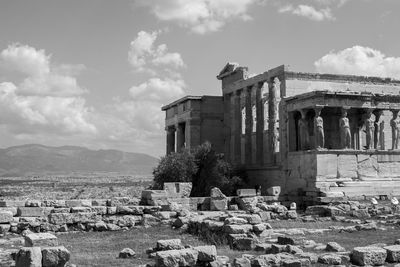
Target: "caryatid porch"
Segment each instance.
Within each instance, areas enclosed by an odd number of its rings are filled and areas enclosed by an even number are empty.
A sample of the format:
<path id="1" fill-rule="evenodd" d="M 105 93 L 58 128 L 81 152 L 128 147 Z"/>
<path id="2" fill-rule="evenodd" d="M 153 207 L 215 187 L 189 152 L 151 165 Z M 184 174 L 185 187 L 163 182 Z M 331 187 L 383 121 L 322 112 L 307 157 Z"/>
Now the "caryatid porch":
<path id="1" fill-rule="evenodd" d="M 398 144 L 400 125 L 400 120 L 398 116 L 400 108 L 400 95 L 381 95 L 369 93 L 349 92 L 314 91 L 285 99 L 288 115 L 288 127 L 289 151 L 296 151 L 318 149 L 343 149 L 366 150 L 395 150 L 399 148 Z"/>
<path id="2" fill-rule="evenodd" d="M 398 150 L 398 141 L 400 126 L 400 120 L 398 116 L 400 108 L 400 95 L 392 95 L 352 92 L 315 91 L 284 99 L 287 112 L 288 131 L 285 133 L 288 140 L 287 172 L 288 186 L 295 190 L 299 188 L 308 188 L 309 192 L 314 187 L 317 192 L 325 192 L 324 196 L 345 196 L 400 195 L 400 150 Z"/>

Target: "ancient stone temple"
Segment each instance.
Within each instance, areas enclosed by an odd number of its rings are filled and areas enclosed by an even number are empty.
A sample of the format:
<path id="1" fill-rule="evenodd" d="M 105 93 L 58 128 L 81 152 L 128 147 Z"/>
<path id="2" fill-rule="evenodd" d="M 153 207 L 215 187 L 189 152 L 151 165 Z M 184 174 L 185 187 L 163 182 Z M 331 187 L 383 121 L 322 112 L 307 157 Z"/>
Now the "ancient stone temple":
<path id="1" fill-rule="evenodd" d="M 162 108 L 166 113 L 167 153 L 178 151 L 183 147 L 190 148 L 207 140 L 235 166 L 244 169 L 254 186 L 260 186 L 264 190 L 271 186 L 280 185 L 283 192 L 293 199 L 308 201 L 328 199 L 334 197 L 362 198 L 369 196 L 400 196 L 400 117 L 400 81 L 388 78 L 293 72 L 281 66 L 250 77 L 247 68 L 229 62 L 217 76 L 222 83 L 222 96 L 185 97 Z"/>

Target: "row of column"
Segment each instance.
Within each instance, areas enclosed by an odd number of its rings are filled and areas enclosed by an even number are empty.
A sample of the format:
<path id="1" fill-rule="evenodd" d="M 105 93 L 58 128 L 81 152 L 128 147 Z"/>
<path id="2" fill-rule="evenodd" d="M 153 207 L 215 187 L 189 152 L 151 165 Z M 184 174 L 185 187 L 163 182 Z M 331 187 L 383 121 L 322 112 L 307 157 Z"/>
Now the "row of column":
<path id="1" fill-rule="evenodd" d="M 365 115 L 360 126 L 360 128 L 364 125 L 365 135 L 365 140 L 366 142 L 365 149 L 374 149 L 385 150 L 385 122 L 383 118 L 383 110 L 365 109 Z M 347 117 L 349 108 L 342 108 L 341 115 L 338 122 L 339 130 L 340 149 L 348 149 L 352 148 L 351 139 L 352 134 L 351 131 L 349 118 Z M 313 119 L 313 126 L 315 142 L 315 149 L 321 149 L 325 148 L 325 142 L 324 121 L 321 115 L 322 107 L 315 107 L 314 109 L 315 115 Z M 306 118 L 306 115 L 309 109 L 299 110 L 301 117 L 298 122 L 298 129 L 300 144 L 300 150 L 305 150 L 310 148 L 310 140 L 308 122 Z M 392 144 L 391 148 L 394 150 L 399 149 L 400 133 L 400 125 L 399 110 L 391 110 L 392 114 L 392 117 L 390 121 L 390 125 L 392 134 Z M 375 119 L 371 118 L 374 113 Z"/>
<path id="2" fill-rule="evenodd" d="M 275 78 L 268 85 L 268 89 L 267 100 L 263 95 L 264 82 L 260 82 L 256 84 L 236 91 L 230 94 L 224 95 L 225 109 L 225 122 L 226 130 L 225 135 L 226 139 L 225 148 L 226 153 L 232 162 L 238 165 L 243 163 L 247 165 L 257 164 L 260 165 L 267 163 L 274 164 L 273 154 L 279 151 L 279 125 L 279 115 L 278 106 L 280 99 L 280 88 L 279 79 Z M 264 101 L 268 101 L 268 130 L 264 132 Z M 245 116 L 244 146 L 242 146 L 242 105 L 245 109 Z M 253 139 L 253 124 L 255 120 L 256 125 L 255 132 L 255 139 Z M 264 158 L 264 148 L 268 149 L 267 158 Z M 252 107 L 255 105 L 256 110 L 254 119 Z M 242 152 L 244 152 L 244 161 L 242 161 Z M 255 158 L 253 158 L 253 150 L 255 150 Z"/>
<path id="3" fill-rule="evenodd" d="M 167 154 L 169 154 L 175 152 L 180 152 L 185 146 L 185 134 L 184 136 L 185 130 L 185 124 L 178 124 L 174 126 L 170 126 L 166 127 L 167 134 L 167 138 L 166 142 L 167 146 Z"/>
<path id="4" fill-rule="evenodd" d="M 198 118 L 192 118 L 182 122 L 180 122 L 172 126 L 167 126 L 166 128 L 167 134 L 167 138 L 166 142 L 167 146 L 167 154 L 174 152 L 181 152 L 185 148 L 191 149 L 201 144 L 201 120 Z"/>

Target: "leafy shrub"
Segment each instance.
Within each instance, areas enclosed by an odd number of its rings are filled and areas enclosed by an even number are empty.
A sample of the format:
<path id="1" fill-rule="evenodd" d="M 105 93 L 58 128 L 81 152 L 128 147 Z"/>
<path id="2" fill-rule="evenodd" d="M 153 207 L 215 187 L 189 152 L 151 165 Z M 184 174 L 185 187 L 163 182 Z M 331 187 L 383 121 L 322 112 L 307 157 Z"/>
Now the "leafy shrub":
<path id="1" fill-rule="evenodd" d="M 177 153 L 172 153 L 162 158 L 159 164 L 153 172 L 155 181 L 153 189 L 161 189 L 164 182 L 192 182 L 193 185 L 191 195 L 197 197 L 204 196 L 208 196 L 211 188 L 216 187 L 220 188 L 223 193 L 227 195 L 233 195 L 236 189 L 245 187 L 245 182 L 240 177 L 236 175 L 231 165 L 223 159 L 223 154 L 216 153 L 210 142 L 206 142 L 191 151 L 184 150 L 183 152 Z"/>
<path id="2" fill-rule="evenodd" d="M 197 171 L 197 166 L 194 159 L 194 156 L 186 150 L 179 153 L 172 153 L 161 158 L 159 163 L 157 167 L 153 170 L 154 180 L 153 189 L 163 189 L 163 182 L 191 182 L 193 176 Z"/>

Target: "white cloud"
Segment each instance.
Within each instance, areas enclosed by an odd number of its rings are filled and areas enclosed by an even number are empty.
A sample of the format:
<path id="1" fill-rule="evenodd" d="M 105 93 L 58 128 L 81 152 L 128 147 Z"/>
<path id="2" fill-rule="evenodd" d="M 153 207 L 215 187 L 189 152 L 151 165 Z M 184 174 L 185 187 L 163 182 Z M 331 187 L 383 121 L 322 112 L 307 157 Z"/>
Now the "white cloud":
<path id="1" fill-rule="evenodd" d="M 132 86 L 129 90 L 130 95 L 137 101 L 147 100 L 165 104 L 170 101 L 175 100 L 179 97 L 182 97 L 184 94 L 185 83 L 182 79 L 175 80 L 168 78 L 162 79 L 155 77 L 156 78 L 151 78 L 147 81 L 137 86 Z"/>
<path id="2" fill-rule="evenodd" d="M 10 45 L 0 53 L 0 64 L 2 68 L 10 71 L 14 71 L 24 75 L 24 79 L 17 88 L 18 93 L 29 95 L 33 95 L 72 96 L 77 96 L 86 92 L 86 90 L 79 86 L 75 77 L 71 75 L 73 71 L 77 72 L 78 69 L 82 70 L 85 66 L 81 65 L 74 66 L 72 65 L 62 65 L 59 67 L 52 67 L 50 63 L 51 56 L 46 55 L 44 50 L 38 50 L 30 46 L 17 44 Z"/>
<path id="3" fill-rule="evenodd" d="M 185 65 L 180 54 L 175 52 L 173 53 L 168 52 L 168 48 L 165 44 L 161 44 L 156 49 L 154 58 L 152 59 L 152 63 L 157 66 L 166 66 L 178 69 L 179 68 L 184 67 Z"/>
<path id="4" fill-rule="evenodd" d="M 314 21 L 333 20 L 335 19 L 329 7 L 320 9 L 318 10 L 313 7 L 314 6 L 304 5 L 299 5 L 295 7 L 291 5 L 281 7 L 278 11 L 281 13 L 289 13 L 303 17 L 307 18 Z"/>
<path id="5" fill-rule="evenodd" d="M 358 46 L 354 46 L 337 52 L 332 51 L 318 60 L 314 64 L 317 71 L 322 73 L 349 74 L 367 76 L 371 76 L 390 77 L 400 79 L 400 57 L 388 57 L 380 51 L 368 47 Z"/>
<path id="6" fill-rule="evenodd" d="M 108 110 L 113 111 L 118 119 L 106 124 L 113 125 L 113 131 L 105 130 L 109 132 L 107 135 L 110 140 L 124 139 L 129 135 L 134 137 L 139 146 L 144 147 L 148 147 L 152 145 L 162 147 L 162 153 L 164 153 L 163 144 L 164 126 L 165 115 L 161 110 L 162 106 L 179 98 L 185 95 L 186 84 L 182 77 L 181 70 L 186 66 L 180 54 L 176 52 L 169 52 L 166 44 L 155 44 L 161 31 L 148 32 L 140 31 L 135 39 L 131 43 L 129 54 L 129 61 L 135 71 L 146 71 L 153 76 L 136 85 L 133 85 L 129 90 L 130 99 L 123 99 L 117 98 L 108 106 Z"/>
<path id="7" fill-rule="evenodd" d="M 37 50 L 34 48 L 26 45 L 14 44 L 9 46 L 0 53 L 0 59 L 3 66 L 16 71 L 21 72 L 30 76 L 37 76 L 48 75 L 50 72 L 50 56 L 46 56 L 44 50 Z"/>
<path id="8" fill-rule="evenodd" d="M 0 64 L 4 70 L 18 73 L 22 75 L 22 79 L 19 83 L 3 77 L 6 82 L 0 83 L 0 121 L 2 126 L 19 136 L 23 136 L 35 133 L 41 133 L 46 136 L 50 134 L 93 134 L 97 132 L 96 127 L 89 121 L 90 109 L 86 105 L 85 99 L 80 96 L 87 91 L 79 86 L 75 77 L 70 75 L 79 73 L 85 67 L 82 65 L 70 65 L 66 64 L 58 66 L 51 66 L 51 56 L 46 54 L 44 50 L 38 50 L 27 45 L 13 44 L 4 49 L 0 54 Z"/>
<path id="9" fill-rule="evenodd" d="M 164 113 L 160 110 L 163 101 L 169 101 L 175 97 L 182 95 L 185 85 L 179 73 L 172 71 L 177 69 L 172 62 L 178 62 L 174 53 L 169 53 L 166 46 L 152 46 L 154 41 L 150 40 L 147 44 L 138 47 L 138 51 L 152 51 L 158 56 L 160 62 L 152 63 L 157 57 L 150 56 L 145 58 L 146 63 L 154 67 L 172 68 L 171 74 L 149 79 L 130 90 L 132 97 L 127 99 L 116 98 L 105 105 L 95 109 L 87 104 L 83 90 L 75 77 L 86 68 L 83 64 L 52 64 L 50 55 L 46 54 L 44 50 L 39 50 L 29 46 L 16 44 L 12 45 L 0 52 L 0 63 L 2 68 L 0 86 L 0 146 L 17 145 L 27 143 L 39 143 L 56 146 L 65 145 L 74 145 L 85 146 L 96 149 L 102 148 L 106 149 L 111 148 L 160 155 L 164 153 Z"/>
<path id="10" fill-rule="evenodd" d="M 168 48 L 166 44 L 162 44 L 155 46 L 154 44 L 160 32 L 159 31 L 155 31 L 151 33 L 144 31 L 140 31 L 135 39 L 130 43 L 130 49 L 128 53 L 128 60 L 132 67 L 137 71 L 147 71 L 154 74 L 155 71 L 151 65 L 158 66 L 163 66 L 169 68 L 174 68 L 176 69 L 184 67 L 185 65 L 180 54 L 178 53 L 172 53 L 168 52 Z"/>
<path id="11" fill-rule="evenodd" d="M 137 2 L 149 7 L 151 11 L 159 20 L 176 22 L 181 26 L 190 29 L 193 33 L 203 34 L 220 30 L 226 23 L 234 19 L 239 19 L 245 21 L 251 19 L 250 15 L 248 13 L 249 7 L 263 1 L 257 0 L 195 0 L 165 0 L 161 1 L 153 0 L 138 0 Z"/>
<path id="12" fill-rule="evenodd" d="M 32 96 L 18 95 L 18 88 L 12 83 L 9 82 L 5 83 L 0 83 L 0 116 L 2 124 L 6 124 L 14 131 L 21 133 L 27 133 L 44 132 L 45 134 L 52 133 L 86 133 L 91 134 L 96 133 L 96 127 L 87 121 L 89 110 L 85 105 L 85 100 L 80 97 L 64 97 L 42 96 Z"/>

